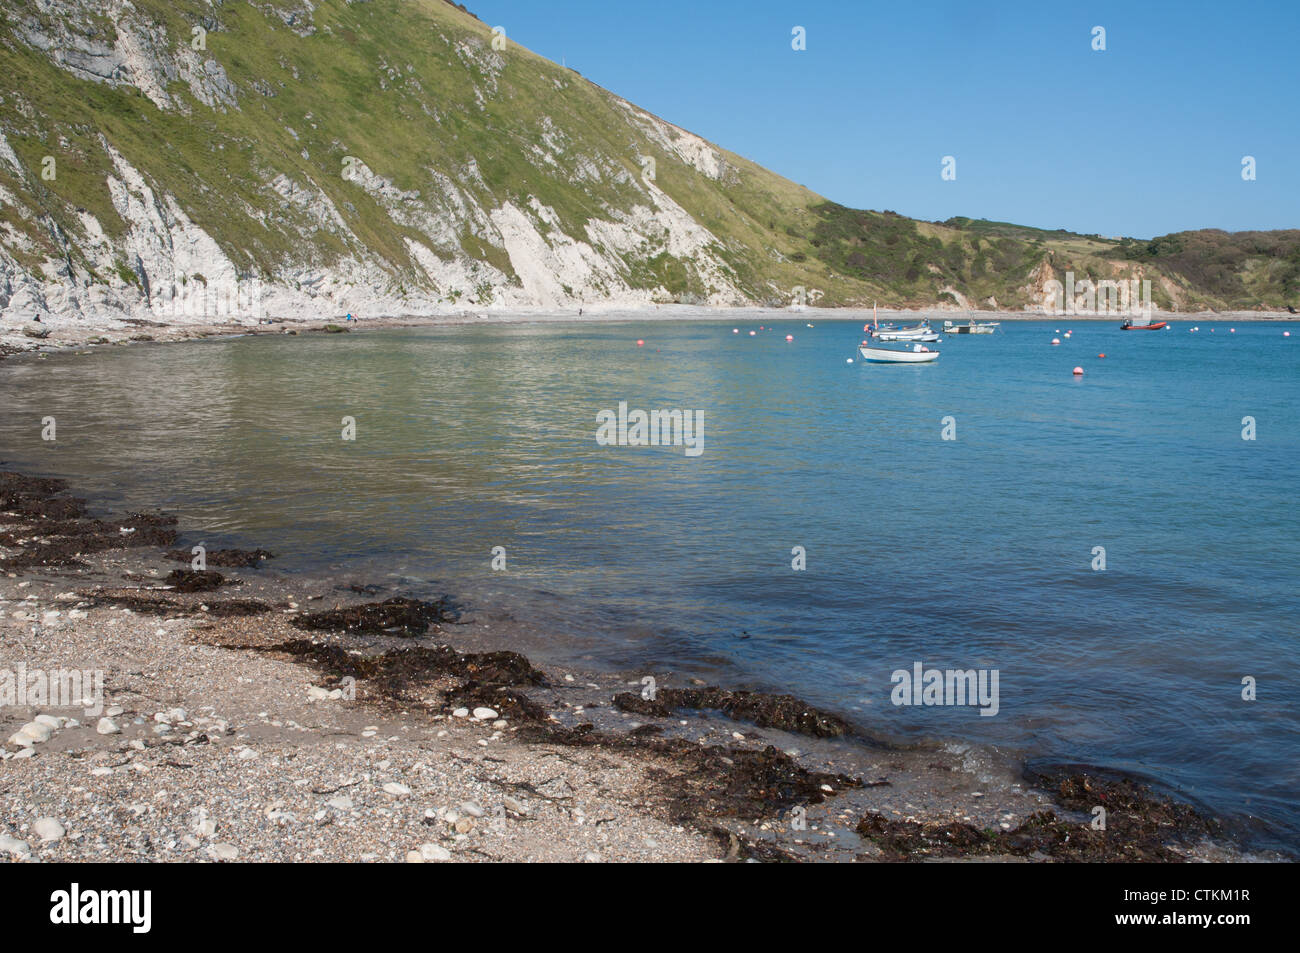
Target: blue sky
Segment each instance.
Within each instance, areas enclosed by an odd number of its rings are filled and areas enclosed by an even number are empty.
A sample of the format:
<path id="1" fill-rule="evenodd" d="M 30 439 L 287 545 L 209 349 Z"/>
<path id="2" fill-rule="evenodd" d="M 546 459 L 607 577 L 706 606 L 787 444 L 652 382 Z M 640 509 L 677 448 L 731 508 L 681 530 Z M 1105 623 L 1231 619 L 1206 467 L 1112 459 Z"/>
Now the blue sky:
<path id="1" fill-rule="evenodd" d="M 467 0 L 466 5 L 490 26 L 503 25 L 510 39 L 556 61 L 563 59 L 588 78 L 663 117 L 847 206 L 884 209 L 928 220 L 964 215 L 1091 233 L 1145 237 L 1198 227 L 1241 229 L 1300 227 L 1300 0 L 1117 2 L 869 0 L 660 0 L 637 4 L 607 0 Z M 956 180 L 941 180 L 941 159 L 956 157 Z M 805 27 L 807 50 L 791 50 L 791 30 Z M 1092 51 L 1092 28 L 1106 28 L 1106 51 Z M 1242 158 L 1256 158 L 1256 181 L 1242 181 Z"/>

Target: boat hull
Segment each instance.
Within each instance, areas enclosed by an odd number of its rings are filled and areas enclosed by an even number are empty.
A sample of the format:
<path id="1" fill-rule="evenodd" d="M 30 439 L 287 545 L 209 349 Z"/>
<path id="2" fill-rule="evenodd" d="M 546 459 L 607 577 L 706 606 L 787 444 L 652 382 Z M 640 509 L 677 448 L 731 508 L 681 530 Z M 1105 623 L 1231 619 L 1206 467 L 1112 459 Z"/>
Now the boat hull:
<path id="1" fill-rule="evenodd" d="M 1162 321 L 1147 325 L 1142 326 L 1132 325 L 1121 325 L 1121 330 L 1162 330 L 1168 326 L 1167 322 Z"/>
<path id="2" fill-rule="evenodd" d="M 900 332 L 880 331 L 875 336 L 878 340 L 886 342 L 895 341 L 905 341 L 931 343 L 939 340 L 939 333 L 930 331 L 914 332 Z"/>
<path id="3" fill-rule="evenodd" d="M 909 351 L 870 347 L 865 345 L 858 347 L 862 360 L 873 363 L 926 363 L 935 361 L 939 356 L 939 351 Z"/>

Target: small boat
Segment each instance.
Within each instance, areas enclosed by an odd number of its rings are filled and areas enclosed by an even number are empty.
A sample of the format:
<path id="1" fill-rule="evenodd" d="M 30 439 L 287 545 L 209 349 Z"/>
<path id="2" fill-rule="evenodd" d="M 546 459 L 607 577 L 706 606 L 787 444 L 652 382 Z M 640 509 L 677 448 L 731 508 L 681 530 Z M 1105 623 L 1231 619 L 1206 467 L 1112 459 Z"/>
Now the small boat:
<path id="1" fill-rule="evenodd" d="M 1160 321 L 1145 325 L 1137 325 L 1133 324 L 1131 319 L 1126 319 L 1120 326 L 1120 330 L 1162 330 L 1168 326 L 1168 322 L 1164 321 Z"/>
<path id="2" fill-rule="evenodd" d="M 940 337 L 938 333 L 930 330 L 916 331 L 892 331 L 883 329 L 873 335 L 878 339 L 885 342 L 900 341 L 932 343 L 938 341 Z"/>
<path id="3" fill-rule="evenodd" d="M 886 348 L 873 346 L 870 341 L 863 341 L 859 348 L 860 354 L 863 360 L 872 363 L 925 363 L 935 361 L 939 356 L 939 351 L 931 350 L 918 343 L 911 349 Z"/>
<path id="4" fill-rule="evenodd" d="M 949 321 L 944 322 L 943 327 L 944 333 L 959 334 L 991 334 L 1000 326 L 1000 322 L 977 323 L 972 318 L 967 325 L 959 325 Z"/>
<path id="5" fill-rule="evenodd" d="M 933 333 L 928 321 L 923 321 L 918 324 L 910 326 L 901 327 L 891 324 L 878 325 L 878 330 L 882 333 L 887 333 L 900 336 L 914 335 L 919 335 Z"/>

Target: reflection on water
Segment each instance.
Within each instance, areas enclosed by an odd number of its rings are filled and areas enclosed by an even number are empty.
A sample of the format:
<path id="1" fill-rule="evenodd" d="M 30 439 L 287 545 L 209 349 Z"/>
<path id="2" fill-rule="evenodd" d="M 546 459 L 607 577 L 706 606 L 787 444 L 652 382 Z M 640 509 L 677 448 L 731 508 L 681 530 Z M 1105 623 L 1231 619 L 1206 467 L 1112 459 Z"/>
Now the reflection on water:
<path id="1" fill-rule="evenodd" d="M 1298 360 L 1275 325 L 1238 327 L 1237 335 L 1121 334 L 1116 327 L 1077 325 L 1068 346 L 1050 348 L 1051 325 L 1010 323 L 1000 335 L 947 340 L 938 364 L 908 368 L 845 364 L 860 334 L 853 324 L 795 320 L 750 337 L 722 323 L 527 325 L 387 331 L 335 336 L 261 337 L 67 354 L 0 365 L 0 445 L 13 463 L 64 475 L 119 506 L 163 506 L 179 513 L 194 542 L 263 545 L 281 554 L 277 568 L 313 572 L 334 565 L 367 581 L 400 575 L 414 592 L 453 590 L 484 613 L 520 619 L 552 656 L 585 655 L 610 666 L 674 671 L 796 691 L 884 733 L 967 737 L 1049 754 L 1126 764 L 1174 780 L 1227 812 L 1261 813 L 1298 841 L 1293 789 L 1297 779 L 1293 604 L 1300 550 L 1290 487 L 1300 459 Z M 890 706 L 890 673 L 920 660 L 928 666 L 1000 669 L 1001 715 L 981 719 L 974 710 Z M 595 414 L 623 400 L 633 407 L 705 411 L 705 453 L 692 459 L 677 448 L 598 447 Z M 39 418 L 56 416 L 59 441 L 41 444 Z M 1260 701 L 1240 701 L 1241 677 L 1259 678 Z M 1259 440 L 1240 439 L 1243 415 L 1259 420 Z M 508 571 L 490 571 L 492 547 L 506 547 Z M 1095 545 L 1107 547 L 1107 571 L 1089 569 Z M 956 417 L 957 441 L 940 440 L 942 417 Z M 791 570 L 792 547 L 806 547 L 807 570 Z M 356 441 L 340 440 L 344 417 L 356 418 Z"/>

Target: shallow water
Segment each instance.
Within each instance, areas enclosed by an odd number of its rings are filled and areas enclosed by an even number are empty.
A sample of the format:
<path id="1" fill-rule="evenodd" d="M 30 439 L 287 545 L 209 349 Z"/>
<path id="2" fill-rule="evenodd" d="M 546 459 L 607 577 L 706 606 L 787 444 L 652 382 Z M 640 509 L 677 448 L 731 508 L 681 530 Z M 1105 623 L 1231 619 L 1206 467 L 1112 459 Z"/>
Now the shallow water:
<path id="1" fill-rule="evenodd" d="M 1300 521 L 1291 502 L 1300 449 L 1300 325 L 1180 323 L 1170 332 L 1119 332 L 1116 323 L 1006 323 L 998 335 L 948 338 L 936 365 L 852 365 L 860 326 L 809 314 L 771 320 L 503 325 L 389 330 L 343 336 L 249 337 L 9 360 L 0 366 L 0 449 L 11 466 L 63 475 L 112 506 L 161 506 L 180 514 L 188 543 L 261 545 L 280 554 L 275 567 L 292 572 L 342 571 L 362 582 L 402 581 L 413 594 L 455 593 L 484 615 L 514 621 L 540 655 L 791 691 L 844 713 L 877 735 L 964 738 L 1045 756 L 1115 765 L 1161 777 L 1225 815 L 1261 817 L 1268 837 L 1300 847 L 1295 591 L 1300 569 Z M 974 707 L 891 705 L 891 673 L 917 663 L 943 668 L 998 669 L 1000 713 L 982 718 Z M 623 400 L 633 408 L 703 410 L 704 452 L 596 444 L 597 413 Z M 57 442 L 39 439 L 43 416 L 57 418 Z M 1240 699 L 1245 676 L 1258 679 L 1258 701 Z M 356 441 L 339 439 L 344 415 L 356 418 Z M 490 569 L 494 546 L 506 548 L 506 572 Z M 791 569 L 793 546 L 806 547 L 807 570 Z M 1242 440 L 1243 416 L 1256 418 L 1257 440 Z M 1093 547 L 1105 546 L 1107 569 L 1093 571 Z M 956 440 L 942 440 L 943 417 L 955 417 Z"/>

